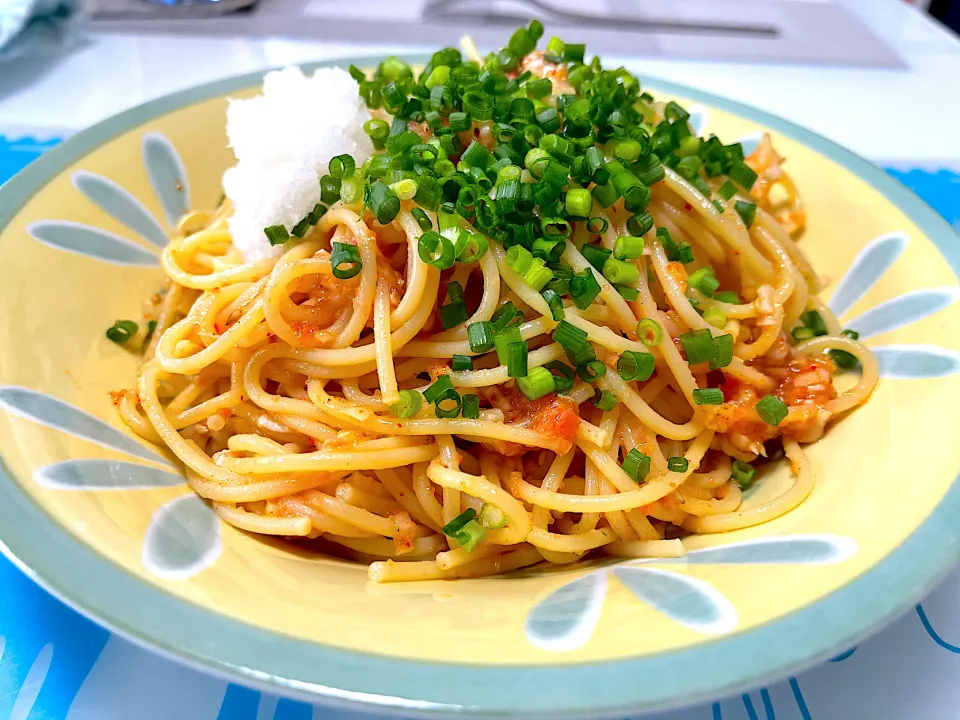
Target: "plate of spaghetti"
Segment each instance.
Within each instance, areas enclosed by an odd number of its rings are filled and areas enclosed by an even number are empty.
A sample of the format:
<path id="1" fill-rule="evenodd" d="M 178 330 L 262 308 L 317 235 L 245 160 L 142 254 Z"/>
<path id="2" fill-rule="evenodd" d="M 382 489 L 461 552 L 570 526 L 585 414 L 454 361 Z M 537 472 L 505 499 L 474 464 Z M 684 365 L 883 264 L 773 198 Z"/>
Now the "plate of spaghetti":
<path id="1" fill-rule="evenodd" d="M 149 103 L 78 134 L 0 189 L 3 305 L 0 350 L 0 546 L 57 596 L 121 633 L 202 668 L 319 702 L 382 705 L 412 715 L 599 717 L 666 708 L 734 692 L 830 656 L 889 622 L 954 565 L 960 448 L 951 439 L 949 410 L 960 397 L 960 318 L 956 235 L 932 210 L 868 162 L 788 122 L 704 93 L 638 77 L 544 33 L 537 21 L 515 31 L 504 48 L 483 56 L 469 39 L 424 58 L 327 63 L 226 80 Z"/>

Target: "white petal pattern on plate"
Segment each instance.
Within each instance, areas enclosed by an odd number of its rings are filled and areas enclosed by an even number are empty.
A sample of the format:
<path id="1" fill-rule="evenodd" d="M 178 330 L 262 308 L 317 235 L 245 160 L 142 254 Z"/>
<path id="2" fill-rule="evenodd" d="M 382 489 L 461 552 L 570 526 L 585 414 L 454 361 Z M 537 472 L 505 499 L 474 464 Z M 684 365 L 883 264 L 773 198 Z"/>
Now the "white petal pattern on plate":
<path id="1" fill-rule="evenodd" d="M 44 466 L 35 471 L 34 480 L 42 487 L 59 490 L 136 490 L 183 485 L 186 479 L 180 475 L 153 467 L 120 461 L 97 459 L 75 459 Z"/>
<path id="2" fill-rule="evenodd" d="M 40 392 L 19 386 L 0 386 L 0 406 L 12 414 L 138 458 L 168 466 L 170 463 L 132 438 L 92 415 L 58 399 Z"/>
<path id="3" fill-rule="evenodd" d="M 699 564 L 794 564 L 817 565 L 841 562 L 851 557 L 857 552 L 858 546 L 852 538 L 825 534 L 823 535 L 795 535 L 771 537 L 690 551 L 685 558 L 679 559 L 680 563 Z"/>
<path id="4" fill-rule="evenodd" d="M 732 631 L 738 625 L 738 614 L 728 599 L 709 584 L 699 579 L 673 572 L 638 566 L 621 566 L 613 569 L 614 575 L 640 600 L 674 620 L 691 629 L 708 634 L 719 634 Z"/>
<path id="5" fill-rule="evenodd" d="M 165 504 L 154 514 L 144 540 L 141 562 L 156 576 L 169 580 L 184 580 L 194 576 L 212 565 L 222 553 L 222 543 L 219 520 L 213 510 L 196 495 L 191 494 L 182 496 Z"/>
<path id="6" fill-rule="evenodd" d="M 699 136 L 703 134 L 709 122 L 709 112 L 706 107 L 697 105 L 687 109 L 690 116 L 688 121 L 693 130 L 694 135 Z"/>
<path id="7" fill-rule="evenodd" d="M 943 377 L 960 373 L 960 353 L 937 346 L 917 344 L 915 345 L 888 345 L 871 348 L 879 364 L 880 376 L 889 379 L 919 379 Z"/>
<path id="8" fill-rule="evenodd" d="M 163 207 L 169 224 L 173 226 L 190 208 L 189 188 L 185 169 L 181 159 L 174 146 L 164 135 L 157 133 L 146 133 L 142 142 L 142 157 L 152 186 Z"/>
<path id="9" fill-rule="evenodd" d="M 54 654 L 54 645 L 47 643 L 40 651 L 35 658 L 22 683 L 18 694 L 9 715 L 7 720 L 26 720 L 30 716 L 48 674 Z"/>
<path id="10" fill-rule="evenodd" d="M 140 201 L 119 185 L 108 179 L 92 173 L 81 171 L 74 174 L 72 178 L 74 186 L 90 200 L 108 214 L 157 247 L 164 247 L 168 241 L 167 234 L 150 212 Z"/>
<path id="11" fill-rule="evenodd" d="M 607 584 L 605 571 L 601 570 L 583 576 L 558 588 L 537 603 L 530 611 L 525 622 L 524 631 L 531 644 L 541 649 L 560 652 L 575 650 L 585 645 L 592 635 L 600 616 L 606 592 Z"/>
<path id="12" fill-rule="evenodd" d="M 861 340 L 906 326 L 930 316 L 944 309 L 960 299 L 960 287 L 941 287 L 925 289 L 905 294 L 879 304 L 857 317 L 846 322 L 845 326 L 858 332 Z"/>
<path id="13" fill-rule="evenodd" d="M 859 252 L 836 288 L 828 303 L 829 308 L 839 317 L 844 314 L 862 297 L 870 290 L 903 252 L 909 243 L 909 237 L 903 233 L 889 233 L 878 237 L 873 240 Z"/>
<path id="14" fill-rule="evenodd" d="M 68 221 L 41 221 L 30 224 L 27 228 L 28 233 L 39 242 L 54 248 L 123 266 L 155 267 L 160 264 L 156 255 L 131 241 L 103 230 Z"/>
<path id="15" fill-rule="evenodd" d="M 750 155 L 755 150 L 764 135 L 759 132 L 746 135 L 737 141 L 741 144 L 743 151 L 745 157 Z"/>

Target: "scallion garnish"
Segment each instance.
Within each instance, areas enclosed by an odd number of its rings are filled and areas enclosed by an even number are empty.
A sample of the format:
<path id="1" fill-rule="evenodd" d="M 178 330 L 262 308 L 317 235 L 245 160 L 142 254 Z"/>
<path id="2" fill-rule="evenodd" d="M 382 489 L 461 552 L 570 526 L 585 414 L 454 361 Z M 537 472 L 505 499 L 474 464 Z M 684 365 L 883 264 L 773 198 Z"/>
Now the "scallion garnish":
<path id="1" fill-rule="evenodd" d="M 690 365 L 695 365 L 713 360 L 716 355 L 713 338 L 709 330 L 705 329 L 687 331 L 679 336 L 680 341 L 684 349 L 686 355 L 687 361 Z"/>
<path id="2" fill-rule="evenodd" d="M 653 347 L 661 343 L 663 335 L 663 330 L 659 323 L 651 318 L 643 318 L 638 322 L 637 329 L 637 333 L 638 337 L 643 344 L 649 347 Z"/>
<path id="3" fill-rule="evenodd" d="M 628 381 L 645 381 L 650 379 L 655 369 L 655 360 L 652 354 L 628 350 L 623 352 L 618 360 L 617 367 L 618 373 L 623 380 Z"/>
<path id="4" fill-rule="evenodd" d="M 458 354 L 453 354 L 451 362 L 451 369 L 456 372 L 469 371 L 473 370 L 473 361 L 472 357 Z"/>
<path id="5" fill-rule="evenodd" d="M 343 280 L 353 278 L 361 272 L 362 268 L 362 262 L 359 251 L 356 245 L 345 243 L 334 242 L 332 245 L 331 260 L 332 274 L 337 278 Z"/>
<path id="6" fill-rule="evenodd" d="M 416 415 L 422 407 L 423 397 L 420 392 L 413 390 L 401 390 L 399 393 L 399 400 L 388 407 L 392 415 L 400 419 L 407 419 Z"/>
<path id="7" fill-rule="evenodd" d="M 719 405 L 723 404 L 724 398 L 722 389 L 716 388 L 698 389 L 693 389 L 693 400 L 698 405 Z"/>
<path id="8" fill-rule="evenodd" d="M 765 395 L 756 405 L 756 410 L 761 419 L 767 424 L 773 426 L 778 426 L 788 414 L 788 409 L 785 403 L 776 397 L 771 395 Z"/>
<path id="9" fill-rule="evenodd" d="M 462 401 L 461 414 L 464 419 L 479 419 L 479 406 L 480 400 L 478 395 L 474 394 L 467 394 L 462 397 Z"/>
<path id="10" fill-rule="evenodd" d="M 492 325 L 486 321 L 474 322 L 467 326 L 467 333 L 469 346 L 472 352 L 479 354 L 490 351 L 494 346 L 494 333 Z"/>
<path id="11" fill-rule="evenodd" d="M 756 471 L 752 465 L 736 458 L 733 463 L 732 468 L 732 478 L 743 490 L 751 485 Z"/>
<path id="12" fill-rule="evenodd" d="M 642 483 L 650 471 L 651 463 L 651 458 L 639 450 L 635 448 L 629 451 L 624 459 L 621 467 L 626 474 L 637 483 Z"/>
<path id="13" fill-rule="evenodd" d="M 591 268 L 586 268 L 582 271 L 574 274 L 570 281 L 570 294 L 573 301 L 577 308 L 584 310 L 590 306 L 599 295 L 601 289 L 599 284 L 595 277 Z"/>
<path id="14" fill-rule="evenodd" d="M 106 332 L 106 337 L 114 343 L 122 345 L 128 342 L 139 331 L 139 325 L 135 321 L 129 320 L 117 320 Z"/>
<path id="15" fill-rule="evenodd" d="M 524 376 L 517 378 L 517 386 L 521 393 L 529 400 L 536 400 L 554 391 L 555 389 L 555 380 L 553 374 L 547 369 L 543 367 L 537 367 L 531 369 L 529 373 Z"/>
<path id="16" fill-rule="evenodd" d="M 264 233 L 271 245 L 282 245 L 290 239 L 290 234 L 285 226 L 281 225 L 273 225 L 268 227 L 264 228 Z"/>
<path id="17" fill-rule="evenodd" d="M 687 471 L 689 466 L 688 460 L 684 457 L 672 457 L 667 460 L 667 468 L 670 472 L 683 473 Z"/>
<path id="18" fill-rule="evenodd" d="M 607 368 L 605 364 L 599 360 L 594 359 L 589 361 L 578 364 L 576 371 L 581 380 L 588 383 L 593 383 L 606 374 Z"/>

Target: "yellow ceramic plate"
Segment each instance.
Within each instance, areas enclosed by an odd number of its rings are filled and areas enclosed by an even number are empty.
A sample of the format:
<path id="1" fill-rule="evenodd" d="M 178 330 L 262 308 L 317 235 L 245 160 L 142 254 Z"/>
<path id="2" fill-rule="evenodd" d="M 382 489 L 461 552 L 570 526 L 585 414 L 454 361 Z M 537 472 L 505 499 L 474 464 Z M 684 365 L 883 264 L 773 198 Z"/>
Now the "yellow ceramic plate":
<path id="1" fill-rule="evenodd" d="M 137 316 L 139 304 L 162 280 L 156 256 L 173 221 L 189 207 L 211 207 L 221 194 L 220 176 L 233 159 L 225 146 L 225 95 L 255 92 L 260 76 L 247 76 L 176 94 L 124 113 L 66 141 L 0 189 L 0 450 L 0 544 L 41 583 L 81 611 L 126 635 L 198 666 L 303 697 L 396 706 L 408 714 L 603 716 L 668 707 L 724 694 L 815 662 L 871 633 L 913 602 L 956 562 L 960 550 L 958 468 L 953 412 L 960 404 L 960 320 L 957 236 L 935 213 L 884 173 L 839 147 L 784 121 L 722 99 L 663 83 L 648 84 L 658 94 L 676 96 L 694 110 L 694 122 L 728 141 L 756 142 L 759 132 L 770 131 L 809 207 L 809 226 L 801 244 L 820 273 L 831 279 L 830 304 L 845 326 L 857 329 L 879 358 L 883 376 L 872 399 L 810 449 L 817 487 L 800 509 L 748 531 L 689 539 L 689 556 L 681 561 L 631 561 L 530 571 L 512 577 L 392 586 L 370 586 L 362 566 L 301 553 L 225 526 L 186 488 L 179 470 L 161 450 L 139 443 L 118 421 L 107 392 L 132 386 L 138 359 L 105 339 L 103 330 L 117 317 Z M 760 502 L 783 481 L 774 475 L 749 492 L 747 503 Z"/>

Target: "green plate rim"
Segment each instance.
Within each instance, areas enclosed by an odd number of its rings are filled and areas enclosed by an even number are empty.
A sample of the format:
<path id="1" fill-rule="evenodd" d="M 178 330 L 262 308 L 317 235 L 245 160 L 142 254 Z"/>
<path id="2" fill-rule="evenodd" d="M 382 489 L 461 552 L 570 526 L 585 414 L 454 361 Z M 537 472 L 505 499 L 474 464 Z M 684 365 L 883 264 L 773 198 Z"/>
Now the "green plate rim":
<path id="1" fill-rule="evenodd" d="M 863 574 L 817 602 L 765 625 L 687 648 L 639 658 L 564 665 L 482 666 L 401 659 L 320 645 L 266 631 L 191 604 L 139 578 L 92 550 L 56 522 L 21 489 L 4 461 L 0 464 L 0 550 L 39 584 L 78 611 L 123 636 L 154 651 L 219 676 L 302 699 L 361 710 L 377 710 L 419 716 L 595 718 L 661 710 L 707 701 L 783 677 L 826 659 L 884 627 L 936 585 L 960 559 L 960 477 L 956 478 L 938 506 L 898 548 Z M 259 84 L 267 69 L 205 84 L 156 99 L 111 117 L 71 137 L 35 161 L 0 188 L 0 232 L 35 193 L 68 166 L 116 136 L 171 111 Z M 741 103 L 667 81 L 643 78 L 644 85 L 738 115 L 799 141 L 860 177 L 906 214 L 932 240 L 955 273 L 960 276 L 960 244 L 954 230 L 922 200 L 874 165 L 836 144 L 797 125 Z M 343 58 L 306 64 L 304 68 L 377 64 L 378 58 Z M 410 63 L 425 62 L 425 57 L 410 57 Z"/>

